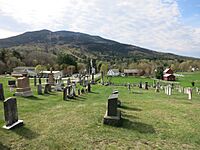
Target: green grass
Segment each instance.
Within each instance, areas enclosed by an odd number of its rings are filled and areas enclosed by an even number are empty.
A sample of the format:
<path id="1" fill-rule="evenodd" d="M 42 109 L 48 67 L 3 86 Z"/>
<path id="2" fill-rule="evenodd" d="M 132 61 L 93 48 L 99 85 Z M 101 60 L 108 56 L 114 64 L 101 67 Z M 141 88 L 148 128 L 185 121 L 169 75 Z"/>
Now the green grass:
<path id="1" fill-rule="evenodd" d="M 178 77 L 177 79 L 178 83 L 179 81 L 181 86 L 186 86 L 184 87 L 189 86 L 191 87 L 191 85 L 192 87 L 191 82 L 195 82 L 195 86 L 200 88 L 200 72 L 185 72 L 183 73 L 178 73 L 181 74 L 185 75 L 182 77 Z"/>
<path id="2" fill-rule="evenodd" d="M 47 149 L 104 149 L 167 149 L 171 150 L 184 149 L 200 149 L 200 127 L 199 123 L 200 119 L 200 96 L 194 93 L 192 101 L 187 100 L 187 96 L 174 91 L 172 96 L 165 95 L 163 90 L 159 93 L 155 93 L 153 89 L 147 90 L 136 88 L 129 91 L 124 87 L 101 86 L 99 85 L 92 86 L 92 93 L 82 95 L 75 100 L 65 101 L 62 100 L 62 93 L 58 92 L 52 92 L 51 94 L 38 96 L 36 93 L 36 89 L 31 81 L 32 88 L 34 93 L 34 97 L 28 98 L 17 97 L 19 119 L 23 119 L 25 124 L 23 127 L 8 131 L 0 127 L 0 149 L 18 149 L 22 150 Z M 102 120 L 106 110 L 107 99 L 113 89 L 118 89 L 120 93 L 119 97 L 122 103 L 122 107 L 123 127 L 113 127 L 102 124 Z M 6 87 L 8 78 L 0 78 L 0 82 L 4 84 L 6 97 L 12 96 L 7 86 Z M 4 126 L 3 111 L 3 105 L 0 105 L 0 126 Z M 130 82 L 129 77 L 126 82 Z"/>

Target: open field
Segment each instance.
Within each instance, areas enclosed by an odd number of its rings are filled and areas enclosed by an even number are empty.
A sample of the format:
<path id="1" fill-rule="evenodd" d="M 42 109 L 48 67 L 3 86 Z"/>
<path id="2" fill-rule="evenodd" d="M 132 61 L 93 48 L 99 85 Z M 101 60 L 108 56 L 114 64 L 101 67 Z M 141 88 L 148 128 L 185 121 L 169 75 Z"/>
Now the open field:
<path id="1" fill-rule="evenodd" d="M 0 128 L 0 149 L 19 149 L 21 150 L 26 149 L 31 150 L 38 149 L 53 149 L 51 150 L 60 149 L 167 149 L 171 150 L 184 149 L 200 149 L 200 96 L 194 93 L 192 101 L 187 100 L 187 95 L 179 93 L 175 91 L 172 96 L 165 95 L 163 90 L 159 93 L 155 93 L 153 89 L 147 90 L 140 89 L 136 87 L 128 91 L 126 87 L 122 87 L 102 86 L 98 85 L 92 86 L 92 93 L 82 95 L 75 100 L 63 101 L 61 92 L 53 92 L 49 94 L 37 96 L 36 89 L 31 82 L 33 91 L 35 96 L 28 98 L 17 97 L 19 119 L 23 119 L 25 124 L 24 126 L 10 131 Z M 102 124 L 102 120 L 106 110 L 107 99 L 113 89 L 119 89 L 119 97 L 122 103 L 122 107 L 123 127 L 111 127 Z M 4 84 L 5 97 L 12 96 L 7 86 L 7 82 L 8 78 L 0 78 L 0 82 Z M 0 105 L 0 126 L 4 126 L 3 109 L 3 105 Z"/>

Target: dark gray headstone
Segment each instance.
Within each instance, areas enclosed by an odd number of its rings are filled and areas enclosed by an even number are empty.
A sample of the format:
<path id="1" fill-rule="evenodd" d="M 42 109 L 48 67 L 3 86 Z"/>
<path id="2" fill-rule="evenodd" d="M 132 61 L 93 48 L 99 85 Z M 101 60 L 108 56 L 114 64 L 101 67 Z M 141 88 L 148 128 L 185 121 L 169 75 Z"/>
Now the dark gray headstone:
<path id="1" fill-rule="evenodd" d="M 64 88 L 63 91 L 63 100 L 67 100 L 67 88 Z"/>
<path id="2" fill-rule="evenodd" d="M 35 75 L 34 77 L 34 86 L 38 85 L 37 84 L 37 79 Z"/>
<path id="3" fill-rule="evenodd" d="M 22 124 L 23 124 L 23 122 L 21 119 L 19 122 L 18 118 L 17 103 L 16 98 L 9 98 L 5 100 L 4 103 L 4 112 L 6 125 L 3 128 L 9 129 L 15 126 L 15 125 Z"/>
<path id="4" fill-rule="evenodd" d="M 0 101 L 4 101 L 5 100 L 4 93 L 3 85 L 4 84 L 0 83 Z"/>
<path id="5" fill-rule="evenodd" d="M 41 79 L 40 77 L 39 80 L 39 84 L 42 84 Z"/>
<path id="6" fill-rule="evenodd" d="M 48 94 L 49 92 L 49 84 L 45 84 L 44 93 L 44 94 Z"/>
<path id="7" fill-rule="evenodd" d="M 9 80 L 8 82 L 8 86 L 16 87 L 16 81 L 14 80 Z"/>
<path id="8" fill-rule="evenodd" d="M 38 95 L 42 95 L 42 86 L 43 85 L 39 84 L 38 83 L 37 88 Z"/>
<path id="9" fill-rule="evenodd" d="M 139 83 L 139 88 L 142 88 L 142 82 Z"/>
<path id="10" fill-rule="evenodd" d="M 148 82 L 145 82 L 145 84 L 144 89 L 148 90 Z"/>
<path id="11" fill-rule="evenodd" d="M 78 89 L 78 95 L 80 95 L 80 89 Z"/>
<path id="12" fill-rule="evenodd" d="M 118 104 L 117 106 L 118 98 L 118 94 L 113 94 L 109 96 L 108 101 L 108 106 L 107 115 L 110 116 L 117 116 L 117 108 Z"/>
<path id="13" fill-rule="evenodd" d="M 91 85 L 92 84 L 88 83 L 88 92 L 91 92 Z"/>

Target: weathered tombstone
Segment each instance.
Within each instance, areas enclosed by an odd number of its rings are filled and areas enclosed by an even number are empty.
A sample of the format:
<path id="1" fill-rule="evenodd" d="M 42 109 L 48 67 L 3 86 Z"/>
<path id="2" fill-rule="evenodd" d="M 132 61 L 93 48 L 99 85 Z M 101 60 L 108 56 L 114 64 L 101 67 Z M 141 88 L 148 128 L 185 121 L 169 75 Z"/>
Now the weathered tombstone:
<path id="1" fill-rule="evenodd" d="M 0 101 L 4 101 L 5 100 L 4 93 L 3 85 L 4 84 L 0 83 Z"/>
<path id="2" fill-rule="evenodd" d="M 139 83 L 139 88 L 142 88 L 142 82 Z"/>
<path id="3" fill-rule="evenodd" d="M 67 98 L 71 99 L 74 98 L 72 91 L 73 93 L 72 88 L 72 87 L 73 86 L 69 85 L 65 88 L 67 88 Z"/>
<path id="4" fill-rule="evenodd" d="M 44 94 L 48 94 L 49 92 L 49 86 L 51 86 L 47 83 L 48 84 L 45 84 L 44 90 Z"/>
<path id="5" fill-rule="evenodd" d="M 188 99 L 191 100 L 192 100 L 192 89 L 190 87 L 188 90 Z"/>
<path id="6" fill-rule="evenodd" d="M 38 83 L 37 88 L 38 95 L 42 95 L 42 86 L 43 85 L 39 84 Z"/>
<path id="7" fill-rule="evenodd" d="M 120 126 L 122 121 L 121 120 L 121 114 L 120 110 L 117 109 L 118 94 L 113 94 L 109 96 L 108 101 L 107 110 L 105 115 L 103 121 L 104 124 L 116 126 Z"/>
<path id="8" fill-rule="evenodd" d="M 5 120 L 6 124 L 3 127 L 3 128 L 8 129 L 10 129 L 16 126 L 23 125 L 23 120 L 18 120 L 17 104 L 16 98 L 11 98 L 11 97 L 5 100 L 4 101 L 4 110 Z"/>
<path id="9" fill-rule="evenodd" d="M 50 85 L 54 85 L 54 76 L 51 70 L 51 73 L 48 74 L 48 82 Z"/>
<path id="10" fill-rule="evenodd" d="M 21 77 L 17 79 L 17 88 L 15 94 L 15 96 L 21 96 L 26 97 L 34 95 L 33 94 L 30 87 L 29 78 L 27 77 Z"/>
<path id="11" fill-rule="evenodd" d="M 148 90 L 148 82 L 145 82 L 145 84 L 144 89 Z"/>
<path id="12" fill-rule="evenodd" d="M 92 84 L 88 83 L 88 92 L 91 92 L 91 85 Z"/>
<path id="13" fill-rule="evenodd" d="M 81 89 L 81 94 L 84 94 L 85 92 L 84 88 Z"/>
<path id="14" fill-rule="evenodd" d="M 78 89 L 78 95 L 80 95 L 80 89 Z"/>
<path id="15" fill-rule="evenodd" d="M 128 83 L 128 89 L 130 92 L 131 87 L 130 83 Z"/>
<path id="16" fill-rule="evenodd" d="M 34 77 L 34 86 L 38 85 L 37 84 L 37 79 L 35 75 Z"/>
<path id="17" fill-rule="evenodd" d="M 194 81 L 192 82 L 191 83 L 193 87 L 195 86 L 195 82 Z"/>
<path id="18" fill-rule="evenodd" d="M 64 88 L 63 91 L 63 100 L 67 100 L 67 88 Z"/>
<path id="19" fill-rule="evenodd" d="M 39 78 L 38 81 L 39 79 L 39 84 L 42 84 L 40 76 Z"/>
<path id="20" fill-rule="evenodd" d="M 9 80 L 8 82 L 8 86 L 11 87 L 15 88 L 16 86 L 16 81 L 14 80 Z"/>
<path id="21" fill-rule="evenodd" d="M 72 85 L 72 96 L 75 97 L 76 95 L 76 86 L 74 82 Z"/>

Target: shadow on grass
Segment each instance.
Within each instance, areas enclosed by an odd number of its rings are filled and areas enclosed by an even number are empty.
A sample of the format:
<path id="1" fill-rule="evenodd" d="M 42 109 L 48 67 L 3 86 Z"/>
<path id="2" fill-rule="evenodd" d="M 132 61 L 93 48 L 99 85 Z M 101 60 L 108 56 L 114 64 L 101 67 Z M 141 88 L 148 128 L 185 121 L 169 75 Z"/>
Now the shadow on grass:
<path id="1" fill-rule="evenodd" d="M 124 118 L 129 118 L 134 120 L 135 118 L 135 120 L 140 118 L 132 115 L 126 114 L 124 111 L 122 114 L 123 119 Z"/>
<path id="2" fill-rule="evenodd" d="M 10 150 L 10 148 L 6 146 L 1 143 L 0 144 L 0 150 Z"/>
<path id="3" fill-rule="evenodd" d="M 136 94 L 144 94 L 141 92 L 134 91 L 131 93 Z"/>
<path id="4" fill-rule="evenodd" d="M 40 135 L 26 127 L 23 126 L 19 128 L 14 128 L 13 131 L 17 134 L 23 137 L 24 138 L 29 139 L 29 140 L 37 138 L 37 137 Z"/>
<path id="5" fill-rule="evenodd" d="M 38 96 L 29 96 L 31 97 L 26 97 L 26 99 L 31 100 L 41 100 L 43 99 L 36 97 Z"/>
<path id="6" fill-rule="evenodd" d="M 140 122 L 136 122 L 136 121 L 134 122 L 128 119 L 123 118 L 123 120 L 122 118 L 123 123 L 121 128 L 124 128 L 130 130 L 138 131 L 140 133 L 148 134 L 152 134 L 156 133 L 155 130 L 152 125 L 147 124 Z"/>
<path id="7" fill-rule="evenodd" d="M 141 111 L 143 110 L 139 108 L 135 108 L 124 105 L 123 104 L 120 108 L 129 110 L 134 111 Z"/>

